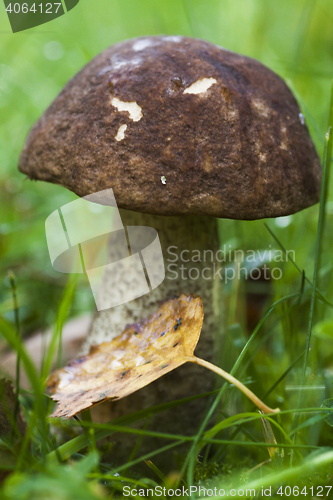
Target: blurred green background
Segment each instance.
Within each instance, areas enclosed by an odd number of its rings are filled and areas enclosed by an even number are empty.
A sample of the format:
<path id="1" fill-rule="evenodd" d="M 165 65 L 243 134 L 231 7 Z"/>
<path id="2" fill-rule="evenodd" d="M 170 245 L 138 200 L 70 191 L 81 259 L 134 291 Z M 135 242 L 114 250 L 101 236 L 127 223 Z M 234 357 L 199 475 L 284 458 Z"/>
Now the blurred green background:
<path id="1" fill-rule="evenodd" d="M 94 56 L 110 45 L 125 39 L 143 35 L 176 34 L 202 38 L 236 52 L 256 58 L 282 76 L 295 92 L 318 151 L 322 157 L 325 132 L 328 126 L 331 82 L 333 74 L 333 16 L 331 0 L 182 0 L 127 0 L 123 1 L 105 0 L 80 0 L 79 4 L 66 15 L 36 28 L 12 34 L 4 6 L 0 6 L 0 314 L 13 321 L 12 300 L 7 270 L 12 270 L 16 275 L 23 335 L 45 328 L 53 323 L 67 277 L 52 270 L 45 240 L 44 223 L 47 216 L 60 206 L 77 197 L 60 186 L 30 181 L 17 171 L 18 158 L 30 128 L 56 96 L 69 79 Z M 294 250 L 298 266 L 312 279 L 318 212 L 318 205 L 292 216 L 267 221 L 270 227 L 286 248 Z M 289 362 L 305 348 L 309 301 L 305 300 L 302 306 L 279 323 L 271 322 L 275 339 L 270 354 L 274 363 L 288 352 Z M 221 221 L 222 240 L 233 248 L 261 250 L 279 248 L 262 221 L 249 222 Z M 316 310 L 315 334 L 321 339 L 314 351 L 317 358 L 310 358 L 314 372 L 326 366 L 326 394 L 331 392 L 330 366 L 333 360 L 333 310 L 320 303 Z M 332 297 L 332 233 L 333 197 L 329 189 L 318 285 L 328 298 Z M 227 328 L 246 331 L 246 312 L 242 300 L 247 292 L 243 285 L 235 282 L 227 288 Z M 283 279 L 271 281 L 266 305 L 284 296 L 300 290 L 302 277 L 290 261 L 282 264 Z M 95 310 L 92 295 L 86 279 L 81 277 L 71 314 Z M 261 366 L 264 373 L 271 361 L 267 359 Z M 265 349 L 261 355 L 267 358 Z"/>
<path id="2" fill-rule="evenodd" d="M 63 16 L 39 27 L 13 34 L 2 1 L 0 5 L 0 315 L 14 323 L 13 303 L 8 272 L 13 271 L 16 277 L 20 316 L 23 337 L 53 325 L 61 297 L 68 277 L 52 270 L 46 245 L 44 223 L 48 214 L 77 197 L 60 186 L 27 180 L 17 169 L 18 159 L 29 130 L 71 77 L 96 55 L 110 45 L 125 39 L 145 35 L 163 34 L 182 35 L 202 38 L 236 52 L 256 58 L 283 77 L 295 93 L 320 156 L 323 152 L 325 134 L 328 127 L 333 66 L 333 17 L 332 0 L 141 0 L 81 0 L 77 6 Z M 260 395 L 264 394 L 304 350 L 308 325 L 310 298 L 310 286 L 305 284 L 305 296 L 299 301 L 286 300 L 273 310 L 247 355 L 244 372 L 240 374 L 252 382 L 251 388 Z M 230 369 L 250 333 L 273 302 L 301 290 L 302 275 L 291 262 L 278 262 L 283 272 L 281 279 L 258 284 L 235 280 L 226 285 L 224 302 L 226 339 L 223 366 Z M 333 308 L 318 300 L 315 309 L 313 335 L 305 383 L 312 388 L 303 404 L 318 407 L 324 399 L 332 396 L 333 362 Z M 294 215 L 265 221 L 285 248 L 293 250 L 300 270 L 311 280 L 313 275 L 319 205 Z M 221 220 L 220 227 L 223 242 L 232 249 L 264 251 L 278 249 L 278 244 L 261 221 L 248 222 Z M 333 238 L 333 194 L 329 185 L 319 263 L 318 287 L 329 300 L 333 301 L 332 258 Z M 273 392 L 272 399 L 285 409 L 296 408 L 301 369 L 300 362 Z M 96 310 L 86 277 L 81 275 L 71 312 L 72 316 Z M 321 422 L 304 430 L 299 442 L 317 445 L 333 445 L 333 432 L 329 426 Z M 248 456 L 242 447 L 235 450 L 235 463 L 242 462 Z M 252 465 L 267 459 L 267 452 L 258 450 Z M 286 431 L 291 431 L 292 417 L 291 413 L 288 422 L 284 421 Z M 256 429 L 256 438 L 262 441 L 262 433 Z"/>

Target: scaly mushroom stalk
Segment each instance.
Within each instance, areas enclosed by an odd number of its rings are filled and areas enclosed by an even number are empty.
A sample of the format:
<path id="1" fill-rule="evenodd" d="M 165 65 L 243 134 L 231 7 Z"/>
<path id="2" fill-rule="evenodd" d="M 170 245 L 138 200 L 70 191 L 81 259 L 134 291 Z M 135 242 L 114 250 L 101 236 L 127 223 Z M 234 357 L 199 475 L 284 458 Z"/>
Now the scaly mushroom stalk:
<path id="1" fill-rule="evenodd" d="M 223 305 L 221 294 L 222 282 L 218 275 L 214 280 L 214 275 L 221 264 L 215 259 L 219 246 L 217 223 L 215 218 L 204 216 L 190 217 L 166 217 L 142 214 L 124 210 L 120 210 L 124 226 L 147 226 L 155 228 L 158 232 L 163 252 L 166 274 L 163 283 L 150 293 L 130 302 L 96 314 L 86 341 L 83 347 L 83 353 L 88 352 L 90 346 L 111 340 L 122 332 L 127 324 L 134 323 L 147 317 L 155 311 L 163 301 L 181 293 L 200 295 L 203 301 L 205 313 L 201 339 L 196 350 L 197 355 L 209 361 L 218 361 L 219 345 L 222 337 Z M 128 397 L 116 402 L 105 402 L 92 410 L 95 419 L 107 421 L 125 414 L 165 402 L 213 390 L 215 375 L 211 372 L 203 373 L 199 366 L 189 363 Z M 149 426 L 150 430 L 169 432 L 187 435 L 194 433 L 207 404 L 207 399 L 200 399 L 189 404 L 162 413 L 155 417 Z M 127 457 L 133 447 L 133 437 L 130 433 L 112 437 L 113 449 L 119 459 Z M 146 438 L 139 453 L 143 453 L 165 444 L 163 440 L 159 441 L 155 438 Z M 120 286 L 131 287 L 137 286 L 132 275 L 123 278 Z M 109 288 L 111 294 L 115 284 L 112 280 L 108 283 L 107 276 L 102 288 L 106 293 Z M 202 260 L 197 260 L 200 254 Z"/>

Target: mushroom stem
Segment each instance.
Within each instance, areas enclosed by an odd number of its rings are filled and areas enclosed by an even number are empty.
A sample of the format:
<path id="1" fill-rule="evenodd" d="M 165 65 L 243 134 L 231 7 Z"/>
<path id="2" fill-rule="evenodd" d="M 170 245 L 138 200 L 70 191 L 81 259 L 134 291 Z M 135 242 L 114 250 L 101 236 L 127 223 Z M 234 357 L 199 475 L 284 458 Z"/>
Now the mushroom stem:
<path id="1" fill-rule="evenodd" d="M 204 367 L 216 373 L 239 389 L 244 394 L 264 413 L 277 413 L 281 410 L 279 408 L 273 409 L 264 404 L 256 395 L 237 379 L 227 372 L 211 363 L 199 358 L 194 356 L 188 358 L 188 361 Z"/>
<path id="2" fill-rule="evenodd" d="M 147 317 L 155 311 L 162 302 L 181 293 L 199 295 L 203 300 L 205 315 L 201 336 L 196 351 L 197 355 L 209 361 L 218 360 L 220 349 L 219 343 L 222 336 L 223 312 L 223 303 L 221 299 L 222 281 L 217 273 L 220 263 L 216 261 L 216 253 L 219 249 L 217 221 L 214 217 L 200 216 L 169 217 L 142 214 L 128 211 L 120 210 L 123 226 L 147 226 L 157 229 L 163 253 L 166 274 L 163 283 L 148 294 L 122 305 L 96 313 L 89 333 L 82 350 L 85 354 L 91 345 L 109 341 L 123 331 L 127 324 L 132 324 Z M 123 400 L 102 404 L 92 409 L 94 419 L 101 421 L 106 421 L 134 411 L 169 401 L 211 391 L 214 387 L 215 374 L 208 372 L 203 376 L 202 369 L 193 364 L 186 364 Z M 150 424 L 149 429 L 188 435 L 194 433 L 207 405 L 206 397 L 175 409 L 166 411 L 156 417 Z M 133 447 L 132 437 L 128 435 L 113 438 L 118 459 L 127 455 Z M 124 278 L 121 283 L 108 282 L 107 274 L 103 286 L 104 293 L 111 293 L 115 286 L 136 287 L 133 275 Z M 153 442 L 147 438 L 140 449 L 140 453 L 154 449 L 159 445 L 158 440 L 154 438 Z"/>
<path id="3" fill-rule="evenodd" d="M 221 296 L 222 282 L 217 272 L 221 264 L 216 261 L 216 253 L 219 249 L 217 222 L 215 218 L 204 216 L 186 216 L 168 217 L 137 213 L 125 210 L 120 210 L 123 226 L 146 226 L 154 228 L 158 232 L 163 254 L 165 269 L 165 278 L 161 285 L 149 293 L 127 303 L 96 313 L 90 331 L 82 348 L 83 354 L 87 353 L 91 345 L 109 341 L 122 332 L 126 325 L 139 321 L 153 313 L 159 306 L 161 302 L 181 293 L 199 295 L 203 300 L 205 315 L 202 338 L 207 340 L 207 346 L 199 349 L 205 359 L 211 360 L 214 351 L 216 354 L 216 345 L 213 346 L 213 338 L 216 332 L 216 318 L 221 316 Z M 134 275 L 123 273 L 116 284 L 113 276 L 109 277 L 106 273 L 102 285 L 104 295 L 112 294 L 115 287 L 130 288 L 134 289 L 139 286 Z M 206 340 L 201 340 L 199 344 L 205 344 Z"/>

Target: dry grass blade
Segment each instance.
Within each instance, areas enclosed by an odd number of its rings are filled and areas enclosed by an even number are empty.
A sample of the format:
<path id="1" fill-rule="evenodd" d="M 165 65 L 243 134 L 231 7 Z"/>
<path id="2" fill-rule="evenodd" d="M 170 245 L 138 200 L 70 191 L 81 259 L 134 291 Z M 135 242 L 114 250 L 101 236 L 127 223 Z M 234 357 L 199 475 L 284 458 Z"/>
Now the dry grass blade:
<path id="1" fill-rule="evenodd" d="M 16 437 L 20 437 L 24 436 L 26 429 L 26 423 L 23 416 L 20 405 L 19 404 L 15 422 L 14 417 L 15 395 L 12 383 L 8 380 L 2 378 L 0 381 L 0 438 L 8 437 L 13 431 L 16 435 Z"/>

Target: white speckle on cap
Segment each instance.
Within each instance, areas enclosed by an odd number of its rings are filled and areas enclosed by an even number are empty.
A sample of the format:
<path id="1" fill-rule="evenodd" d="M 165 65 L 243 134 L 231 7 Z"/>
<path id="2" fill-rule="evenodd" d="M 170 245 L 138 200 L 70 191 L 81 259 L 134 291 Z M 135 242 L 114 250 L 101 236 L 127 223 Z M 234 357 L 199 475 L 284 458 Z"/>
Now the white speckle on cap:
<path id="1" fill-rule="evenodd" d="M 216 79 L 214 78 L 205 78 L 198 80 L 184 90 L 184 94 L 198 94 L 206 92 L 212 85 L 217 83 Z"/>
<path id="2" fill-rule="evenodd" d="M 162 38 L 164 41 L 168 41 L 178 43 L 182 41 L 182 37 L 180 36 L 166 36 Z"/>
<path id="3" fill-rule="evenodd" d="M 230 120 L 234 120 L 239 118 L 238 110 L 234 109 L 232 109 L 228 111 L 227 115 L 229 119 Z"/>
<path id="4" fill-rule="evenodd" d="M 141 64 L 143 60 L 141 57 L 135 57 L 133 58 L 129 60 L 128 59 L 128 64 L 132 65 L 133 66 L 137 66 Z"/>
<path id="5" fill-rule="evenodd" d="M 165 176 L 161 176 L 161 181 L 164 186 L 166 183 L 166 177 Z"/>
<path id="6" fill-rule="evenodd" d="M 115 107 L 120 111 L 125 111 L 129 113 L 129 117 L 134 121 L 139 121 L 142 117 L 143 116 L 141 107 L 134 101 L 132 102 L 128 102 L 122 101 L 119 99 L 115 97 L 114 96 L 111 100 L 111 105 Z"/>
<path id="7" fill-rule="evenodd" d="M 152 40 L 148 39 L 142 39 L 135 42 L 132 47 L 134 51 L 139 51 L 143 50 L 148 47 L 150 47 L 156 45 Z"/>
<path id="8" fill-rule="evenodd" d="M 122 124 L 124 125 L 120 125 L 119 127 L 116 135 L 115 138 L 116 141 L 120 141 L 124 139 L 125 137 L 125 132 L 127 128 L 127 124 Z"/>
<path id="9" fill-rule="evenodd" d="M 100 71 L 98 71 L 100 72 L 96 75 L 99 76 L 108 72 L 112 71 L 113 67 L 111 66 L 107 66 Z"/>
<path id="10" fill-rule="evenodd" d="M 281 129 L 281 141 L 279 147 L 284 150 L 288 150 L 288 141 L 287 128 L 284 126 L 282 126 Z"/>
<path id="11" fill-rule="evenodd" d="M 299 119 L 302 125 L 306 124 L 305 123 L 305 116 L 301 113 L 299 113 Z"/>
<path id="12" fill-rule="evenodd" d="M 121 67 L 125 66 L 127 63 L 127 61 L 117 61 L 112 65 L 112 69 L 116 70 L 120 68 Z"/>
<path id="13" fill-rule="evenodd" d="M 142 62 L 143 61 L 141 57 L 136 56 L 131 59 L 123 59 L 118 56 L 120 55 L 116 55 L 111 58 L 110 62 L 111 64 L 105 68 L 106 69 L 99 72 L 102 73 L 112 71 L 116 71 L 125 66 L 139 66 Z"/>
<path id="14" fill-rule="evenodd" d="M 270 108 L 269 108 L 265 102 L 259 99 L 254 99 L 253 98 L 252 103 L 254 107 L 263 117 L 267 118 L 270 116 L 271 112 Z"/>

